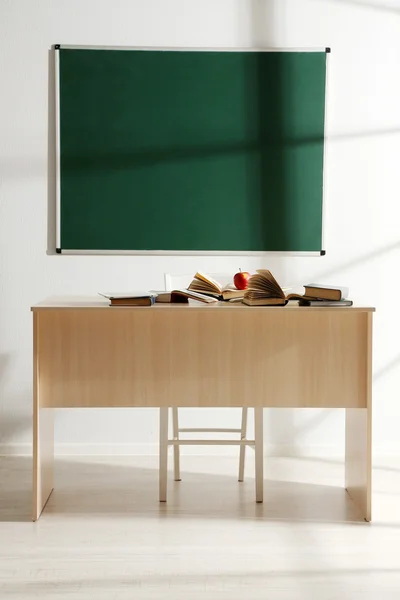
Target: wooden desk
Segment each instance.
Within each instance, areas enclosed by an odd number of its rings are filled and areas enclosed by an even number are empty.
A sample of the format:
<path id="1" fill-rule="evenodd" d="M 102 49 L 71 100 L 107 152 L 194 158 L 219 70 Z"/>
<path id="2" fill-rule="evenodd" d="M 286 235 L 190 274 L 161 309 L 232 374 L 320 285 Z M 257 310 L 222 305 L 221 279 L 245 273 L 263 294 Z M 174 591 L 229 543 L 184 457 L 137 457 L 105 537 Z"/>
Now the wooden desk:
<path id="1" fill-rule="evenodd" d="M 243 407 L 291 407 L 346 408 L 346 488 L 368 522 L 371 518 L 371 452 L 372 308 L 321 308 L 292 306 L 280 307 L 247 307 L 241 304 L 185 305 L 160 304 L 150 307 L 111 308 L 102 299 L 49 299 L 33 307 L 34 345 L 33 476 L 33 520 L 38 519 L 53 489 L 53 409 L 64 407 Z"/>

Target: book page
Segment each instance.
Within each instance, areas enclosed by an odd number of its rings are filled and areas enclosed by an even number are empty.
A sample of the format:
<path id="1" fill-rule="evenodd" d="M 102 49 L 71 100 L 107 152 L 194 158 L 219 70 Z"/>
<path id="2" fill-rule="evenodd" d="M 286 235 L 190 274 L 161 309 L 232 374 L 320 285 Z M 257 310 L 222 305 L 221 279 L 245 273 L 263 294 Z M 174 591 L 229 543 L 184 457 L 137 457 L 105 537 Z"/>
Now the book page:
<path id="1" fill-rule="evenodd" d="M 133 291 L 129 292 L 107 292 L 101 293 L 103 292 L 98 292 L 98 294 L 108 299 L 117 299 L 140 298 L 146 298 L 151 297 L 156 295 L 156 293 L 148 291 Z"/>
<path id="2" fill-rule="evenodd" d="M 201 272 L 196 272 L 195 276 L 195 280 L 198 279 L 199 281 L 199 290 L 201 286 L 203 290 L 204 289 L 210 289 L 217 292 L 221 293 L 222 289 L 220 284 L 216 280 L 205 274 Z M 206 284 L 203 288 L 200 283 L 201 281 L 202 283 Z M 191 285 L 195 283 L 194 281 Z"/>
<path id="3" fill-rule="evenodd" d="M 254 275 L 250 278 L 248 287 L 245 294 L 253 298 L 260 297 L 266 297 L 270 296 L 280 298 L 285 298 L 285 294 L 280 286 L 269 270 L 258 269 L 256 275 Z"/>

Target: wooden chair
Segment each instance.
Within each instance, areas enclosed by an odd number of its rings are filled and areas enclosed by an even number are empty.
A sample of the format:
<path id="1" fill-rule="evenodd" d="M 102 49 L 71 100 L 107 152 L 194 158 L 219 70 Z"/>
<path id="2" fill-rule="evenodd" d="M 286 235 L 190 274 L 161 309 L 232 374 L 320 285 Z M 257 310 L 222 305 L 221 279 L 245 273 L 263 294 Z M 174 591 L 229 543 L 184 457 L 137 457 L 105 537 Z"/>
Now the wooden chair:
<path id="1" fill-rule="evenodd" d="M 166 501 L 168 462 L 168 447 L 173 445 L 174 453 L 174 481 L 181 481 L 180 466 L 180 445 L 240 445 L 239 459 L 238 481 L 242 482 L 244 478 L 245 456 L 246 446 L 254 447 L 256 455 L 256 470 L 255 474 L 256 484 L 256 502 L 262 502 L 263 496 L 263 415 L 262 407 L 254 409 L 254 439 L 247 439 L 248 408 L 243 407 L 241 413 L 241 423 L 239 428 L 225 428 L 217 427 L 207 428 L 191 427 L 179 428 L 179 416 L 177 407 L 172 407 L 172 438 L 169 437 L 169 408 L 160 408 L 160 502 Z M 192 279 L 192 275 L 177 275 L 165 274 L 165 288 L 168 292 L 173 289 L 186 288 Z M 196 433 L 221 433 L 238 435 L 238 439 L 193 439 L 181 438 L 181 433 L 185 434 Z M 220 282 L 225 283 L 224 278 L 221 274 L 209 274 Z"/>

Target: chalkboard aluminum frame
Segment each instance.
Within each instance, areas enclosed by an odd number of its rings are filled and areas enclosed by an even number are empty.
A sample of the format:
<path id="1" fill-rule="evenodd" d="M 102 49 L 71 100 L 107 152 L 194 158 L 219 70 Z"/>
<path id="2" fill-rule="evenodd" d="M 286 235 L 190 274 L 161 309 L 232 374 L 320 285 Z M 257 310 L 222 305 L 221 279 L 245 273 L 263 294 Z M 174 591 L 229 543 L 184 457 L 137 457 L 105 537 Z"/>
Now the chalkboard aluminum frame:
<path id="1" fill-rule="evenodd" d="M 203 47 L 190 47 L 104 46 L 100 45 L 84 46 L 57 44 L 52 49 L 55 54 L 55 118 L 56 184 L 55 196 L 56 204 L 56 253 L 68 255 L 160 255 L 183 256 L 305 256 L 324 256 L 326 253 L 324 240 L 325 218 L 326 173 L 327 143 L 326 127 L 327 121 L 328 87 L 329 55 L 331 51 L 330 47 L 318 48 L 277 48 Z M 326 52 L 325 99 L 324 130 L 322 209 L 322 222 L 321 251 L 300 252 L 290 251 L 214 251 L 154 250 L 82 250 L 62 249 L 61 244 L 61 179 L 60 120 L 60 77 L 59 52 L 60 48 L 75 50 L 123 50 L 130 51 L 134 50 L 165 51 L 186 51 L 200 52 L 204 51 L 237 52 Z"/>

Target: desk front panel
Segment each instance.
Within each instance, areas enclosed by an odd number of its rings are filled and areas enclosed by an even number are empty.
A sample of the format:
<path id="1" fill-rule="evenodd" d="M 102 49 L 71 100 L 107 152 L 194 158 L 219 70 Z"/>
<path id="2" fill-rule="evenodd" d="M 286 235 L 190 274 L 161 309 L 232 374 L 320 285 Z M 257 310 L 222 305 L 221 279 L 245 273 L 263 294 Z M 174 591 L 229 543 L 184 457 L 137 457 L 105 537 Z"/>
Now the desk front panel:
<path id="1" fill-rule="evenodd" d="M 371 313 L 343 309 L 329 310 L 281 310 L 253 308 L 238 310 L 188 309 L 183 306 L 170 310 L 161 308 L 61 309 L 53 308 L 35 311 L 36 327 L 36 362 L 39 381 L 39 404 L 44 407 L 156 407 L 163 406 L 200 407 L 260 406 L 271 407 L 366 407 L 368 376 L 368 333 Z"/>

